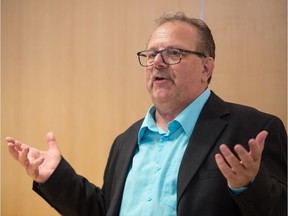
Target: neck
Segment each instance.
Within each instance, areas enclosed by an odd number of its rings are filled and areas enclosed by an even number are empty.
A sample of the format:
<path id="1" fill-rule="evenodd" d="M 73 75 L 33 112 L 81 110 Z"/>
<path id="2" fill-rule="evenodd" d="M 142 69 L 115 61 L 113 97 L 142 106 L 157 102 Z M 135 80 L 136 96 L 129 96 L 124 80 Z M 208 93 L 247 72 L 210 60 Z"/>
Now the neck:
<path id="1" fill-rule="evenodd" d="M 155 116 L 155 121 L 158 127 L 167 132 L 168 130 L 168 123 L 175 119 L 177 115 L 183 111 L 188 105 L 189 104 L 187 104 L 180 106 L 167 107 L 163 106 L 163 103 L 162 106 L 159 106 L 155 105 L 156 109 Z"/>
<path id="2" fill-rule="evenodd" d="M 172 100 L 169 100 L 165 102 L 163 101 L 155 101 L 154 99 L 154 105 L 156 109 L 155 116 L 155 121 L 158 127 L 159 127 L 165 131 L 167 132 L 168 130 L 168 123 L 175 119 L 184 109 L 200 95 L 202 94 L 205 89 L 203 91 L 198 94 L 198 96 L 193 99 L 183 100 L 177 100 L 172 102 Z"/>

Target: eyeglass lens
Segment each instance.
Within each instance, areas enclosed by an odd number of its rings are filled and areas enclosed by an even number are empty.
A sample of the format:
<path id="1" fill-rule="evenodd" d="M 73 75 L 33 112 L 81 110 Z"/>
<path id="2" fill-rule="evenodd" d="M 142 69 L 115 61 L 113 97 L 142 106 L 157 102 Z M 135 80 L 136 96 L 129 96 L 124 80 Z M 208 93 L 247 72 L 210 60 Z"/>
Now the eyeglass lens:
<path id="1" fill-rule="evenodd" d="M 169 64 L 176 64 L 180 62 L 181 61 L 181 57 L 182 55 L 180 50 L 176 49 L 164 49 L 166 50 L 154 51 L 143 51 L 138 55 L 139 57 L 140 64 L 144 66 L 149 66 L 153 64 L 154 62 L 155 57 L 156 59 L 157 54 L 160 54 L 164 63 Z"/>

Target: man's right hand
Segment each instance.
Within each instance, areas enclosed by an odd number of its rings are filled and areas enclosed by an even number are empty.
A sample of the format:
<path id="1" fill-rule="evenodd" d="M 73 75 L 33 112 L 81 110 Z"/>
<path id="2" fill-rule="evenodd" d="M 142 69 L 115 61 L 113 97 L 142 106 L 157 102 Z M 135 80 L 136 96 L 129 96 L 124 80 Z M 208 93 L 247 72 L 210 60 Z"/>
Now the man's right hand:
<path id="1" fill-rule="evenodd" d="M 48 132 L 47 137 L 48 151 L 41 151 L 35 148 L 33 148 L 28 145 L 24 144 L 17 140 L 11 137 L 7 137 L 6 139 L 8 146 L 9 151 L 12 157 L 16 160 L 23 166 L 24 166 L 28 175 L 35 181 L 39 183 L 44 183 L 53 173 L 60 162 L 61 156 L 56 140 L 52 132 Z"/>

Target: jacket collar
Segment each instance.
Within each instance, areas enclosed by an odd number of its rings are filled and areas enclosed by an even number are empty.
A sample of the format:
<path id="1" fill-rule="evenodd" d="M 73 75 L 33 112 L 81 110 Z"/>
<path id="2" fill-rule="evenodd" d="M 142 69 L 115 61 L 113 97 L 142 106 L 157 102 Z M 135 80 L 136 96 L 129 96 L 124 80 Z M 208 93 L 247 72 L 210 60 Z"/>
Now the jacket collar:
<path id="1" fill-rule="evenodd" d="M 177 201 L 178 203 L 190 181 L 191 181 L 204 160 L 210 149 L 214 146 L 215 142 L 228 123 L 221 119 L 224 116 L 230 114 L 224 102 L 211 91 L 211 94 L 201 112 L 190 139 L 182 160 L 178 176 L 177 193 Z M 138 140 L 138 132 L 144 119 L 142 119 L 130 127 L 124 134 L 118 146 L 122 148 L 119 152 L 118 159 L 115 171 L 115 176 L 117 176 L 117 180 L 113 186 L 115 190 L 106 216 L 118 215 L 119 213 L 123 191 L 127 174 L 137 146 Z"/>

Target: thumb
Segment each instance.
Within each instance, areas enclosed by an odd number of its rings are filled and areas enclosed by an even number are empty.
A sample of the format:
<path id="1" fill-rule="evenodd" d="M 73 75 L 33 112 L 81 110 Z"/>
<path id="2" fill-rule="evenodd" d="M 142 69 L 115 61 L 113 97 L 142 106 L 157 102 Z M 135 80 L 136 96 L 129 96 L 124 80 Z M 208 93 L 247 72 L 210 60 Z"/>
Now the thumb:
<path id="1" fill-rule="evenodd" d="M 262 131 L 256 136 L 256 140 L 262 148 L 264 148 L 264 144 L 267 136 L 268 134 L 268 132 L 266 131 Z"/>
<path id="2" fill-rule="evenodd" d="M 51 151 L 55 150 L 59 152 L 59 149 L 57 144 L 56 139 L 53 133 L 51 132 L 50 131 L 47 135 L 47 142 L 49 151 L 53 150 Z"/>

